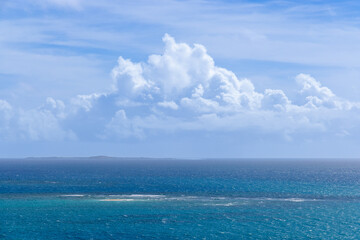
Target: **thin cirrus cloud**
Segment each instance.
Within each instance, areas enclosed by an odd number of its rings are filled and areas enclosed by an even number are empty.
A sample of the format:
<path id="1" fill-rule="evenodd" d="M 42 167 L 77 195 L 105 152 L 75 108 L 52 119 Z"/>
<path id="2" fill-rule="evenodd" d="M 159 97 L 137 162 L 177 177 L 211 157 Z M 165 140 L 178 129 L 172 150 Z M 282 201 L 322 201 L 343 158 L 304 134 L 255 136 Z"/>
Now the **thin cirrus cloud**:
<path id="1" fill-rule="evenodd" d="M 298 86 L 298 99 L 291 100 L 282 89 L 267 89 L 262 92 L 256 91 L 254 84 L 248 79 L 240 79 L 230 70 L 217 66 L 205 47 L 199 44 L 190 45 L 176 42 L 169 34 L 163 36 L 164 50 L 161 55 L 150 55 L 145 62 L 135 62 L 120 56 L 117 65 L 112 71 L 113 83 L 109 91 L 77 96 L 70 99 L 56 100 L 50 97 L 41 107 L 30 109 L 22 109 L 12 106 L 6 99 L 0 100 L 0 131 L 2 140 L 52 141 L 57 140 L 79 141 L 92 139 L 100 141 L 129 138 L 141 139 L 150 137 L 154 134 L 175 134 L 180 131 L 197 132 L 234 132 L 246 129 L 256 129 L 263 134 L 280 133 L 288 140 L 307 132 L 322 134 L 331 134 L 338 136 L 351 135 L 352 129 L 357 126 L 353 123 L 359 116 L 360 103 L 347 100 L 337 96 L 333 92 L 311 76 L 306 74 L 298 74 L 295 79 Z"/>

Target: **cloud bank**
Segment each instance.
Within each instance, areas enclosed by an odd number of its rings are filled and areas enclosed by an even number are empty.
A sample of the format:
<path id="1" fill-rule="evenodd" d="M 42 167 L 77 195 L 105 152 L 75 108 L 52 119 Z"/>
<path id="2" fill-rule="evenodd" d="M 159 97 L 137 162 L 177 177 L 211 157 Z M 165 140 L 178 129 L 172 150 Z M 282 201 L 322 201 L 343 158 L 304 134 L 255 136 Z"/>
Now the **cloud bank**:
<path id="1" fill-rule="evenodd" d="M 185 43 L 178 43 L 169 34 L 163 36 L 164 50 L 161 55 L 150 55 L 145 62 L 135 62 L 120 56 L 118 62 L 112 71 L 113 83 L 110 91 L 76 96 L 71 99 L 57 100 L 49 97 L 43 105 L 33 109 L 16 108 L 4 99 L 0 100 L 0 132 L 2 140 L 22 140 L 37 141 L 97 139 L 102 140 L 121 138 L 145 138 L 150 135 L 167 133 L 174 134 L 179 131 L 208 132 L 231 132 L 255 129 L 263 134 L 280 133 L 289 141 L 295 136 L 305 133 L 330 134 L 340 136 L 349 135 L 354 128 L 359 117 L 360 103 L 347 100 L 337 96 L 328 88 L 308 74 L 298 74 L 294 81 L 298 86 L 298 97 L 292 101 L 282 89 L 267 89 L 263 92 L 256 91 L 254 84 L 248 79 L 240 79 L 230 70 L 217 66 L 205 47 L 199 44 L 189 45 Z"/>

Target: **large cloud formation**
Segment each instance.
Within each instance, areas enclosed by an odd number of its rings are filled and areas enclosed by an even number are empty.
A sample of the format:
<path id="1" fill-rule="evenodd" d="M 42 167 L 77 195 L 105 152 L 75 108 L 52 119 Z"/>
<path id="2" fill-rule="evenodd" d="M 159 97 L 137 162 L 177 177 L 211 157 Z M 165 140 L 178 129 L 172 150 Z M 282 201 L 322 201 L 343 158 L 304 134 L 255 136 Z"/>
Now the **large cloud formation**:
<path id="1" fill-rule="evenodd" d="M 3 139 L 53 140 L 60 139 L 101 139 L 134 137 L 145 138 L 149 134 L 161 132 L 192 131 L 239 131 L 249 128 L 255 128 L 265 133 L 276 132 L 289 136 L 298 132 L 318 132 L 349 133 L 354 126 L 349 119 L 357 119 L 359 115 L 360 103 L 349 101 L 336 96 L 331 90 L 309 75 L 300 73 L 295 79 L 300 87 L 298 93 L 301 100 L 296 104 L 291 101 L 281 89 L 267 89 L 263 92 L 257 92 L 252 82 L 248 79 L 239 79 L 232 71 L 216 66 L 213 59 L 208 54 L 204 46 L 197 44 L 190 46 L 184 43 L 178 43 L 166 33 L 163 39 L 165 45 L 163 55 L 150 55 L 146 62 L 135 63 L 130 60 L 119 57 L 117 66 L 112 70 L 113 82 L 112 92 L 94 93 L 90 95 L 79 95 L 70 100 L 64 101 L 48 98 L 45 104 L 36 109 L 25 110 L 13 108 L 6 100 L 0 100 L 0 132 Z"/>

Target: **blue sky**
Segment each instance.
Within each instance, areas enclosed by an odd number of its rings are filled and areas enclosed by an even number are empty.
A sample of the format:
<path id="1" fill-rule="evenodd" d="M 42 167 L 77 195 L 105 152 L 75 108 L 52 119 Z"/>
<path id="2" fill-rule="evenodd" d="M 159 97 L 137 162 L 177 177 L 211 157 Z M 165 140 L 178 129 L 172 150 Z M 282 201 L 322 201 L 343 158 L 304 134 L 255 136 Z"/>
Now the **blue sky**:
<path id="1" fill-rule="evenodd" d="M 360 139 L 360 60 L 360 21 L 359 17 L 360 4 L 355 1 L 229 1 L 211 0 L 207 1 L 143 0 L 134 1 L 56 0 L 5 0 L 0 3 L 0 157 L 51 156 L 82 156 L 97 155 L 198 158 L 215 157 L 358 157 L 360 153 L 358 146 Z"/>

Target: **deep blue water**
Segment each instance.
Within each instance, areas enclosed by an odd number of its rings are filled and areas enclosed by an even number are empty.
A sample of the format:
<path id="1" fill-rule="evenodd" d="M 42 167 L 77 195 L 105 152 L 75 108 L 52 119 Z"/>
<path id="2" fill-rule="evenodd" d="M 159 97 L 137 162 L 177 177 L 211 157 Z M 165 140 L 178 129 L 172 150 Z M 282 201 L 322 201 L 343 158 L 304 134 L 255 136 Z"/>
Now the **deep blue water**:
<path id="1" fill-rule="evenodd" d="M 0 239 L 310 239 L 360 239 L 360 161 L 351 160 L 296 160 L 292 159 L 276 160 L 189 160 L 123 159 L 92 158 L 88 159 L 0 159 Z"/>

